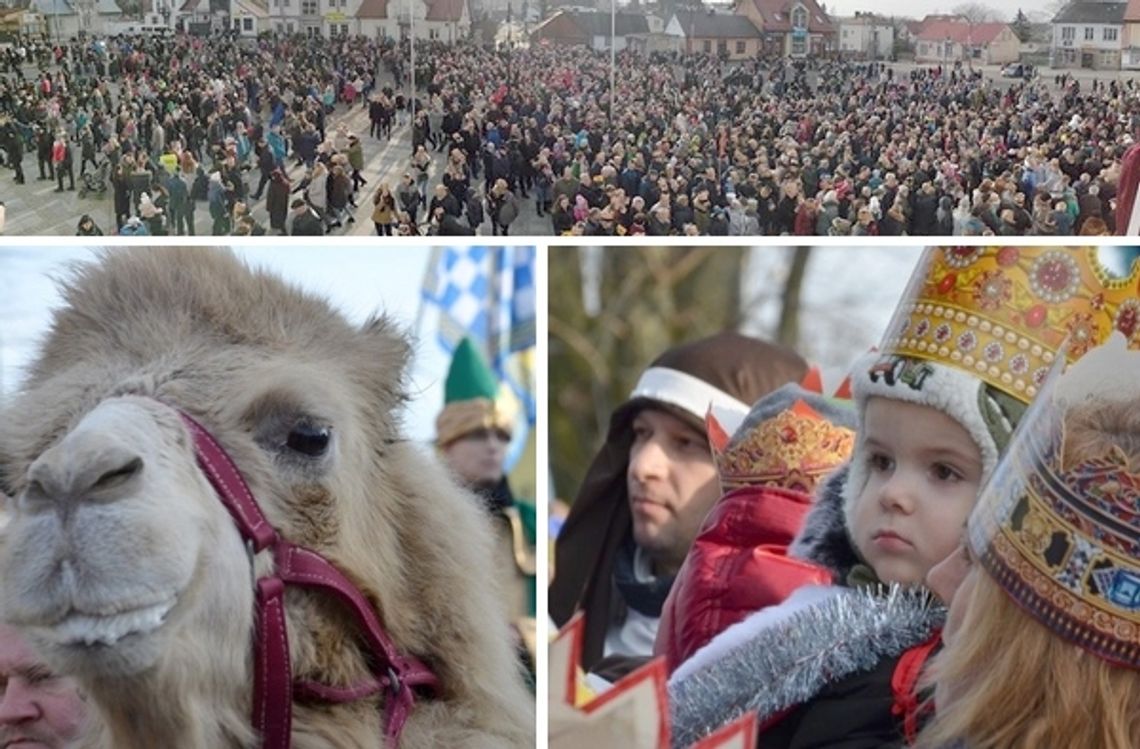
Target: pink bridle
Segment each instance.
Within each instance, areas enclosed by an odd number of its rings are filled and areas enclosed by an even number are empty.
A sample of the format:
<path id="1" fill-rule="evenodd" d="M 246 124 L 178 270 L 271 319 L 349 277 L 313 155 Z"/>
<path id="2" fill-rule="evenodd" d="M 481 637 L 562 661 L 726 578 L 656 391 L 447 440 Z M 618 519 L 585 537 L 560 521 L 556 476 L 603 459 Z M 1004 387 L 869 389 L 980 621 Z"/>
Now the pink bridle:
<path id="1" fill-rule="evenodd" d="M 352 702 L 387 690 L 384 732 L 388 746 L 395 749 L 406 721 L 416 701 L 415 689 L 436 697 L 440 684 L 431 669 L 416 657 L 399 654 L 363 595 L 344 575 L 318 553 L 287 541 L 269 524 L 232 459 L 207 430 L 186 413 L 178 411 L 193 437 L 197 460 L 253 554 L 270 548 L 276 566 L 273 573 L 256 581 L 256 616 L 254 642 L 254 670 L 253 727 L 260 733 L 263 749 L 289 749 L 291 737 L 292 704 L 295 696 L 332 703 Z M 284 595 L 286 584 L 321 589 L 331 593 L 354 614 L 373 659 L 374 677 L 352 687 L 336 687 L 312 681 L 293 681 L 285 620 Z"/>

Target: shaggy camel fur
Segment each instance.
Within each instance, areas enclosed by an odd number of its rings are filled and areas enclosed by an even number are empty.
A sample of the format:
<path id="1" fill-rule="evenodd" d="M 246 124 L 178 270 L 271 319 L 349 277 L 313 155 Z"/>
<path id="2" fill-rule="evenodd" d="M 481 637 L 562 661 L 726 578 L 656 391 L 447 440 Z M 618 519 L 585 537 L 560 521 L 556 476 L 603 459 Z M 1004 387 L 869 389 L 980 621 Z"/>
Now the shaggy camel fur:
<path id="1" fill-rule="evenodd" d="M 196 464 L 188 433 L 172 404 L 204 424 L 235 459 L 267 517 L 285 537 L 318 551 L 349 576 L 373 604 L 398 650 L 426 661 L 442 681 L 441 696 L 418 701 L 402 735 L 401 749 L 531 747 L 534 743 L 534 704 L 522 682 L 490 567 L 492 534 L 476 500 L 457 487 L 431 459 L 401 437 L 400 413 L 411 350 L 406 335 L 384 316 L 354 328 L 326 302 L 241 263 L 227 252 L 200 248 L 107 250 L 98 262 L 78 266 L 63 286 L 64 300 L 25 384 L 0 417 L 0 478 L 16 500 L 0 549 L 0 611 L 31 638 L 55 669 L 76 676 L 97 705 L 104 724 L 88 745 L 105 749 L 214 749 L 258 746 L 251 723 L 253 601 L 251 575 L 265 573 L 273 564 L 264 552 L 252 564 L 229 516 Z M 346 687 L 369 675 L 354 624 L 338 604 L 321 594 L 291 587 L 285 597 L 294 677 Z M 382 695 L 345 705 L 294 704 L 293 748 L 382 748 Z"/>

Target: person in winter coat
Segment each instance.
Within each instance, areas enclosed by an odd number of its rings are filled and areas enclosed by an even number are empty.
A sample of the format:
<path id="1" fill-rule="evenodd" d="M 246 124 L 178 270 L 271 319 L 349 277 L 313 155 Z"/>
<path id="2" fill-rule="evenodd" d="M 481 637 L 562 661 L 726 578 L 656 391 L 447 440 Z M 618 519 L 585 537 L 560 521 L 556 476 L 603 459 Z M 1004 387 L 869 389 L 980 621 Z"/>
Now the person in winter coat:
<path id="1" fill-rule="evenodd" d="M 308 203 L 327 225 L 331 220 L 329 216 L 328 193 L 328 171 L 325 165 L 318 161 L 314 165 L 308 179 L 308 183 L 304 190 L 304 195 Z"/>
<path id="2" fill-rule="evenodd" d="M 1135 635 L 1135 581 L 1140 573 L 1136 544 L 1140 533 L 1140 423 L 1140 390 L 1132 373 L 1140 370 L 1140 352 L 1127 350 L 1125 337 L 1117 333 L 1108 343 L 1088 353 L 1059 378 L 1018 432 L 996 474 L 972 513 L 958 551 L 928 574 L 928 585 L 950 605 L 940 651 L 928 665 L 921 681 L 934 693 L 935 716 L 915 742 L 920 747 L 1109 747 L 1123 749 L 1140 745 L 1140 656 Z"/>
<path id="3" fill-rule="evenodd" d="M 839 204 L 837 195 L 834 190 L 829 190 L 822 197 L 820 210 L 816 220 L 815 231 L 815 235 L 820 236 L 828 236 L 830 232 L 833 222 L 840 217 Z"/>
<path id="4" fill-rule="evenodd" d="M 849 402 L 826 398 L 819 391 L 818 370 L 812 369 L 803 384 L 789 383 L 758 399 L 730 439 L 721 435 L 724 426 L 718 422 L 708 430 L 723 496 L 714 504 L 676 577 L 662 613 L 653 654 L 663 656 L 670 673 L 714 637 L 752 612 L 781 602 L 799 586 L 829 583 L 830 575 L 820 567 L 787 557 L 787 551 L 810 509 L 817 485 L 849 458 L 854 443 L 855 413 Z"/>
<path id="5" fill-rule="evenodd" d="M 64 192 L 63 180 L 64 176 L 68 177 L 69 183 L 68 190 L 75 190 L 73 166 L 73 153 L 66 134 L 61 131 L 57 136 L 52 146 L 52 162 L 57 181 L 56 192 Z"/>
<path id="6" fill-rule="evenodd" d="M 278 168 L 272 172 L 269 184 L 267 189 L 266 206 L 270 219 L 270 228 L 283 235 L 286 234 L 286 221 L 289 209 L 289 198 L 291 191 L 291 182 L 282 170 Z"/>
<path id="7" fill-rule="evenodd" d="M 428 206 L 428 215 L 434 218 L 436 215 L 436 208 L 442 208 L 448 214 L 456 218 L 462 214 L 463 208 L 462 204 L 456 198 L 441 182 L 434 187 L 434 194 Z"/>
<path id="8" fill-rule="evenodd" d="M 355 217 L 346 211 L 350 204 L 355 205 L 351 200 L 352 189 L 352 182 L 342 165 L 338 163 L 333 166 L 327 178 L 327 198 L 330 223 L 330 227 L 342 227 L 342 220 L 347 220 L 348 223 L 355 223 Z"/>
<path id="9" fill-rule="evenodd" d="M 431 163 L 431 157 L 424 146 L 420 145 L 416 150 L 410 160 L 410 170 L 414 175 L 415 183 L 421 194 L 421 196 L 425 202 L 428 200 L 427 193 L 427 186 L 429 178 L 429 171 Z"/>
<path id="10" fill-rule="evenodd" d="M 258 141 L 256 146 L 257 162 L 260 176 L 258 185 L 250 199 L 255 201 L 260 199 L 266 186 L 270 182 L 273 171 L 277 168 L 277 163 L 274 154 L 267 141 L 263 138 Z"/>
<path id="11" fill-rule="evenodd" d="M 372 220 L 374 224 L 377 236 L 391 236 L 397 217 L 396 201 L 390 190 L 387 182 L 381 182 L 374 195 L 373 200 Z"/>
<path id="12" fill-rule="evenodd" d="M 506 179 L 498 178 L 487 196 L 487 212 L 491 219 L 493 235 L 507 236 L 511 225 L 518 216 L 519 208 L 518 199 L 508 187 Z"/>
<path id="13" fill-rule="evenodd" d="M 175 173 L 165 179 L 165 187 L 168 197 L 167 211 L 169 222 L 169 229 L 173 234 L 194 236 L 195 232 L 192 217 L 192 208 L 193 202 L 190 197 L 190 192 L 185 180 L 179 174 Z"/>
<path id="14" fill-rule="evenodd" d="M 476 186 L 471 186 L 466 190 L 465 201 L 465 208 L 468 224 L 474 235 L 478 235 L 478 231 L 484 221 L 485 217 L 483 207 L 483 202 Z"/>
<path id="15" fill-rule="evenodd" d="M 136 216 L 131 216 L 119 230 L 118 233 L 121 236 L 149 236 L 150 232 L 140 218 Z"/>
<path id="16" fill-rule="evenodd" d="M 720 495 L 704 422 L 710 404 L 744 415 L 750 403 L 783 384 L 801 379 L 807 370 L 804 360 L 788 348 L 733 333 L 724 333 L 673 347 L 656 358 L 642 374 L 629 399 L 612 413 L 605 443 L 589 467 L 555 546 L 555 575 L 550 587 L 549 614 L 560 627 L 579 609 L 585 616 L 585 638 L 580 656 L 582 667 L 590 671 L 602 666 L 603 656 L 649 656 L 667 593 L 707 511 Z"/>
<path id="17" fill-rule="evenodd" d="M 221 173 L 217 171 L 212 171 L 209 176 L 207 199 L 212 222 L 211 235 L 216 236 L 228 235 L 230 231 L 230 212 L 226 189 Z"/>
<path id="18" fill-rule="evenodd" d="M 1033 272 L 1008 265 L 1013 256 L 999 248 L 949 248 L 932 250 L 921 260 L 909 297 L 901 300 L 898 322 L 909 334 L 900 338 L 893 325 L 877 351 L 861 358 L 852 369 L 852 387 L 858 411 L 858 437 L 849 467 L 826 482 L 787 555 L 828 571 L 832 585 L 804 585 L 778 604 L 755 613 L 719 635 L 676 670 L 669 684 L 675 745 L 684 747 L 746 711 L 756 711 L 762 724 L 759 746 L 875 747 L 899 744 L 916 726 L 919 703 L 910 687 L 936 640 L 941 615 L 921 586 L 930 570 L 953 552 L 981 485 L 990 476 L 1036 389 L 977 372 L 949 354 L 919 352 L 920 341 L 950 336 L 972 350 L 981 334 L 996 324 L 1015 335 L 1033 333 L 1024 320 L 1026 310 L 1043 300 L 1021 299 L 1017 310 L 993 306 L 960 269 L 977 264 L 977 273 L 1002 269 L 1015 276 Z M 1032 371 L 1049 367 L 1065 335 L 1052 331 L 1044 347 L 1022 354 L 987 346 L 990 358 L 1021 372 L 1021 358 Z M 930 322 L 925 311 L 928 306 L 963 305 L 977 325 L 963 321 L 960 337 L 949 322 Z M 1048 248 L 1015 260 L 1053 262 Z"/>
<path id="19" fill-rule="evenodd" d="M 130 189 L 129 176 L 124 165 L 120 164 L 114 171 L 111 178 L 116 227 L 116 232 L 120 229 L 129 217 L 131 213 Z"/>
<path id="20" fill-rule="evenodd" d="M 103 232 L 88 214 L 84 214 L 80 219 L 77 225 L 76 236 L 104 236 Z"/>
<path id="21" fill-rule="evenodd" d="M 552 229 L 555 235 L 560 236 L 564 236 L 569 233 L 575 222 L 569 196 L 563 193 L 556 198 L 551 214 Z"/>
<path id="22" fill-rule="evenodd" d="M 291 236 L 320 236 L 326 234 L 326 228 L 322 218 L 311 205 L 302 199 L 295 199 L 291 205 L 292 212 L 287 221 L 287 228 Z"/>
<path id="23" fill-rule="evenodd" d="M 348 163 L 351 169 L 352 188 L 354 192 L 369 182 L 362 176 L 362 171 L 364 167 L 363 149 L 359 138 L 353 133 L 348 133 L 348 147 L 346 152 Z"/>
<path id="24" fill-rule="evenodd" d="M 406 173 L 402 176 L 400 184 L 396 192 L 397 201 L 399 206 L 402 211 L 408 214 L 409 221 L 414 225 L 416 224 L 418 211 L 419 207 L 423 204 L 423 200 L 418 188 L 415 184 L 410 173 Z"/>
<path id="25" fill-rule="evenodd" d="M 937 232 L 938 224 L 938 210 L 939 200 L 934 184 L 926 181 L 914 197 L 914 208 L 910 235 L 932 235 Z"/>

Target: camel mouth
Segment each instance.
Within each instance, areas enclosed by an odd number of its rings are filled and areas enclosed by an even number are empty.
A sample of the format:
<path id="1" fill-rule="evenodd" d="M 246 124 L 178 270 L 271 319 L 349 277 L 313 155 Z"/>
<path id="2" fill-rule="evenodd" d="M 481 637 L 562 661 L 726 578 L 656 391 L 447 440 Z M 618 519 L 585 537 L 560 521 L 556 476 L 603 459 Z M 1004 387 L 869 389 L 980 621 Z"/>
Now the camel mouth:
<path id="1" fill-rule="evenodd" d="M 107 615 L 89 614 L 73 610 L 55 625 L 41 630 L 44 637 L 59 645 L 70 646 L 114 646 L 126 637 L 133 635 L 146 635 L 155 631 L 165 622 L 167 614 L 173 609 L 178 597 L 172 597 L 161 602 Z"/>

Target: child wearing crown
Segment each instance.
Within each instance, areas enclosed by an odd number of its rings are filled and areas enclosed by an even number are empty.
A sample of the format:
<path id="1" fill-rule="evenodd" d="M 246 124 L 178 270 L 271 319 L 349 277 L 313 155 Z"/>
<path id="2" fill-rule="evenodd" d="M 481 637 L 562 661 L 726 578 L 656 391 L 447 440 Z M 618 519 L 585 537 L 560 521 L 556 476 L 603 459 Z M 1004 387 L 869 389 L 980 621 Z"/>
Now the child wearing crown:
<path id="1" fill-rule="evenodd" d="M 823 397 L 818 370 L 812 369 L 803 383 L 784 385 L 755 403 L 730 440 L 724 431 L 733 425 L 714 412 L 708 415 L 708 432 L 723 494 L 706 518 L 675 579 L 662 613 L 653 654 L 663 656 L 670 673 L 714 636 L 753 611 L 781 602 L 799 586 L 830 583 L 830 573 L 823 567 L 787 556 L 787 550 L 811 507 L 815 487 L 850 457 L 854 441 L 855 415 L 849 400 Z"/>
<path id="2" fill-rule="evenodd" d="M 928 251 L 884 339 L 881 352 L 859 360 L 851 380 L 858 413 L 858 434 L 851 462 L 841 478 L 828 482 L 791 549 L 791 555 L 829 569 L 833 585 L 804 585 L 779 605 L 762 610 L 720 634 L 673 673 L 670 691 L 674 746 L 685 747 L 741 714 L 756 712 L 763 723 L 760 747 L 836 746 L 873 747 L 900 743 L 915 730 L 914 680 L 933 644 L 942 615 L 921 586 L 929 570 L 953 552 L 981 486 L 994 469 L 1028 403 L 1036 396 L 1066 337 L 1070 356 L 1076 359 L 1106 335 L 1128 302 L 1125 290 L 1107 287 L 1092 250 L 985 248 L 944 248 Z"/>
<path id="3" fill-rule="evenodd" d="M 1117 335 L 1076 364 L 1056 384 L 1056 399 L 1042 393 L 970 516 L 966 538 L 956 553 L 929 573 L 929 587 L 951 605 L 943 633 L 944 649 L 932 662 L 924 680 L 935 689 L 936 717 L 919 738 L 923 747 L 945 747 L 963 742 L 972 749 L 1088 746 L 1109 749 L 1140 747 L 1140 353 L 1125 351 L 1123 336 Z"/>

